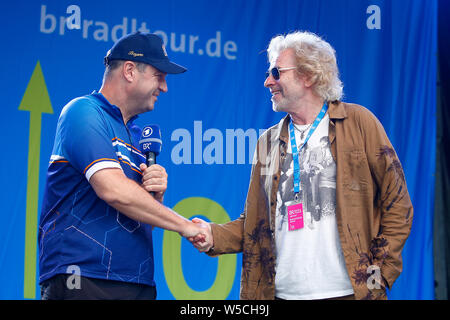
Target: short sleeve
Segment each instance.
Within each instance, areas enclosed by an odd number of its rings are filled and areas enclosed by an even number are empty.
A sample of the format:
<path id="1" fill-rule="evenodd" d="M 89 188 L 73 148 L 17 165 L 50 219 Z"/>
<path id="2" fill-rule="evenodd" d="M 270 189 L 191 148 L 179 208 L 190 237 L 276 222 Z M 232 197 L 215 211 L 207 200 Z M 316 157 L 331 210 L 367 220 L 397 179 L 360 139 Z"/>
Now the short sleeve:
<path id="1" fill-rule="evenodd" d="M 99 170 L 106 168 L 121 168 L 114 148 L 112 144 L 111 134 L 108 133 L 109 127 L 106 118 L 100 107 L 85 97 L 74 100 L 64 107 L 59 120 L 61 151 L 64 158 L 78 171 L 85 176 L 88 181 L 93 174 Z"/>

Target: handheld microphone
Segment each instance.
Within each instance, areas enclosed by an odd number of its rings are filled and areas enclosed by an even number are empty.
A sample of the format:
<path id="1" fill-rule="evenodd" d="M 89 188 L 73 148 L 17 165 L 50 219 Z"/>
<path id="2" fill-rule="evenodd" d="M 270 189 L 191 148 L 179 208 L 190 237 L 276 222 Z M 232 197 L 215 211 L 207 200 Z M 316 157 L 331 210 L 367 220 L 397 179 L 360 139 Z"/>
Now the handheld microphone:
<path id="1" fill-rule="evenodd" d="M 161 133 L 159 126 L 155 124 L 149 125 L 144 127 L 142 131 L 141 138 L 139 141 L 139 144 L 142 152 L 146 157 L 146 164 L 148 167 L 156 163 L 156 157 L 161 151 L 162 146 Z"/>

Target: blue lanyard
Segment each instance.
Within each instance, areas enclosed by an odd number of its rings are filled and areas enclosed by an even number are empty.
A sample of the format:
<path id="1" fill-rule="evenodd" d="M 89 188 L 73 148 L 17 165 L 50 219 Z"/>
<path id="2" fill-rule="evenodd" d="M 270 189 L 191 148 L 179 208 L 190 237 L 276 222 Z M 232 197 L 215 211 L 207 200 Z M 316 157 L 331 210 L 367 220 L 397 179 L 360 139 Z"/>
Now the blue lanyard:
<path id="1" fill-rule="evenodd" d="M 317 116 L 311 127 L 307 136 L 304 142 L 298 150 L 295 137 L 294 125 L 291 119 L 289 126 L 291 146 L 292 150 L 294 169 L 294 192 L 297 198 L 300 191 L 300 170 L 299 157 L 299 153 L 305 145 L 314 132 L 318 126 L 320 122 L 324 117 L 328 109 L 327 103 L 325 102 L 321 110 Z"/>

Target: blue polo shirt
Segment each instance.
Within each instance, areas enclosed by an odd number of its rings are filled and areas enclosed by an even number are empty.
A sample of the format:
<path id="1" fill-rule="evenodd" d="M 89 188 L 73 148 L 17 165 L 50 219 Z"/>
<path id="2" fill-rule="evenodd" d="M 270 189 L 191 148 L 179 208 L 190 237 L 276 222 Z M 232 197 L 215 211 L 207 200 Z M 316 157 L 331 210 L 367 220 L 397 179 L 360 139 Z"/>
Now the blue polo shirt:
<path id="1" fill-rule="evenodd" d="M 80 268 L 81 276 L 153 285 L 154 268 L 151 226 L 132 220 L 106 203 L 98 197 L 88 181 L 95 172 L 105 168 L 120 168 L 128 178 L 140 183 L 142 176 L 139 165 L 145 162 L 145 157 L 136 146 L 140 135 L 140 129 L 132 123 L 136 117 L 125 125 L 119 108 L 110 104 L 103 95 L 94 91 L 93 94 L 74 99 L 63 108 L 58 122 L 54 145 L 49 166 L 39 225 L 39 254 L 40 282 L 62 273 L 71 273 L 73 265 Z"/>

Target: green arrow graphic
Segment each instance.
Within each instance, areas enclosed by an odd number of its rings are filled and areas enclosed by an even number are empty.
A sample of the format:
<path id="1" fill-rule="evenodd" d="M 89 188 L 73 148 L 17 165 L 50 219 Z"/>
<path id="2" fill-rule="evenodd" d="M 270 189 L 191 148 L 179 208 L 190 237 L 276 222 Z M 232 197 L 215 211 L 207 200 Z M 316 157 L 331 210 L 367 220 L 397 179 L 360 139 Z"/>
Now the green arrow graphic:
<path id="1" fill-rule="evenodd" d="M 24 281 L 24 298 L 34 299 L 36 295 L 36 274 L 37 240 L 38 202 L 39 176 L 40 143 L 41 141 L 41 113 L 53 113 L 53 111 L 41 67 L 40 62 L 38 61 L 32 75 L 18 110 L 30 111 L 29 140 L 27 186 L 26 209 L 25 246 Z"/>

